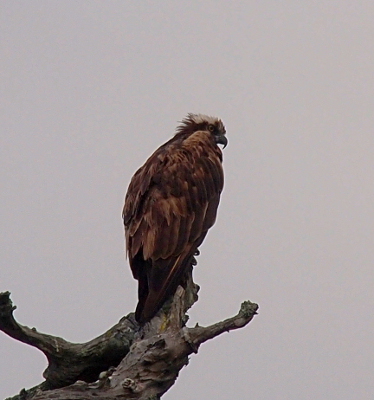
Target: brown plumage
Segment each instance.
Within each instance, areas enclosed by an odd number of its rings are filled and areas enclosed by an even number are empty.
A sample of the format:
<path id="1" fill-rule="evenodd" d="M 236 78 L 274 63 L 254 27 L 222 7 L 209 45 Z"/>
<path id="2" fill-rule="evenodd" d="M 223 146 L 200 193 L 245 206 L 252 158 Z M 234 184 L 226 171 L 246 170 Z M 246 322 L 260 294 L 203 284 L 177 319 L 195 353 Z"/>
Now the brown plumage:
<path id="1" fill-rule="evenodd" d="M 151 319 L 161 307 L 167 298 L 172 295 L 183 280 L 185 273 L 194 261 L 193 257 L 216 218 L 216 214 L 223 185 L 222 153 L 217 144 L 227 145 L 224 126 L 219 119 L 198 114 L 189 114 L 177 129 L 175 136 L 155 151 L 135 174 L 131 181 L 126 195 L 123 216 L 125 230 L 127 253 L 134 278 L 138 280 L 138 303 L 135 316 L 139 323 L 143 323 Z"/>

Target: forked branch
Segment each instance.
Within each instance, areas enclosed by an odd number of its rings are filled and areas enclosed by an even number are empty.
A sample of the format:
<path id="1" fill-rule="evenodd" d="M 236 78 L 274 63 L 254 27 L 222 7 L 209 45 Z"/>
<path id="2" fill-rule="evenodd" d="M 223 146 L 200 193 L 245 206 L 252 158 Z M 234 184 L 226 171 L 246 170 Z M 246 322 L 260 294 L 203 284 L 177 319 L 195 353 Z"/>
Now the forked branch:
<path id="1" fill-rule="evenodd" d="M 30 391 L 24 391 L 12 400 L 32 400 L 53 399 L 57 400 L 110 399 L 137 399 L 142 400 L 159 399 L 174 383 L 180 371 L 188 362 L 188 356 L 197 351 L 201 344 L 225 332 L 243 327 L 248 324 L 257 313 L 258 305 L 247 301 L 242 303 L 239 313 L 235 316 L 207 327 L 197 326 L 189 328 L 184 325 L 187 319 L 185 313 L 197 299 L 198 286 L 190 278 L 186 288 L 178 287 L 174 296 L 150 322 L 141 327 L 136 323 L 132 313 L 125 317 L 104 334 L 87 343 L 81 344 L 70 343 L 63 339 L 37 332 L 34 328 L 30 328 L 20 325 L 13 316 L 14 307 L 11 301 L 9 292 L 0 293 L 0 329 L 13 338 L 36 347 L 48 357 L 49 365 L 44 374 L 46 381 Z"/>

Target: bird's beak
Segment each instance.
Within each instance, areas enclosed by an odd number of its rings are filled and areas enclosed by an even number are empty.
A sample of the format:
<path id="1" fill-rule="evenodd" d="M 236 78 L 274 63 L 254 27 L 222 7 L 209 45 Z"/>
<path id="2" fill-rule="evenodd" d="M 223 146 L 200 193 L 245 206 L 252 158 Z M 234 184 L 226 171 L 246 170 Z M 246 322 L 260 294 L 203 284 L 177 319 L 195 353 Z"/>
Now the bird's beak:
<path id="1" fill-rule="evenodd" d="M 223 149 L 227 146 L 228 142 L 228 141 L 225 135 L 223 134 L 220 135 L 215 137 L 215 140 L 217 144 L 221 144 L 223 145 Z"/>

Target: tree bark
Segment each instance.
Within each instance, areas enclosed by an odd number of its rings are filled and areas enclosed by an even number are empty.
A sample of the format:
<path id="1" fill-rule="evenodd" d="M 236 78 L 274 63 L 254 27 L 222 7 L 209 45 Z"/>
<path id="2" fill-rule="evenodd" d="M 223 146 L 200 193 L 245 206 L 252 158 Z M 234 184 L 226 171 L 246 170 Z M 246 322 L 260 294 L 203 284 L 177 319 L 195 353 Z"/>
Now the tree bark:
<path id="1" fill-rule="evenodd" d="M 103 399 L 120 400 L 134 399 L 143 400 L 159 399 L 174 383 L 180 371 L 188 362 L 188 355 L 197 352 L 201 344 L 225 332 L 246 326 L 257 313 L 258 305 L 247 301 L 243 302 L 237 315 L 207 327 L 197 325 L 191 328 L 186 326 L 187 319 L 186 312 L 197 299 L 198 286 L 194 284 L 190 275 L 185 289 L 179 286 L 173 298 L 168 301 L 154 318 L 143 326 L 138 325 L 132 313 L 124 317 L 115 325 L 102 335 L 86 343 L 81 344 L 71 343 L 61 338 L 41 333 L 35 329 L 20 325 L 13 316 L 14 309 L 9 292 L 0 293 L 0 330 L 15 339 L 35 347 L 42 351 L 48 359 L 48 366 L 43 375 L 45 381 L 30 390 L 23 389 L 19 395 L 14 396 L 11 400 L 44 400 L 48 399 L 63 400 Z"/>

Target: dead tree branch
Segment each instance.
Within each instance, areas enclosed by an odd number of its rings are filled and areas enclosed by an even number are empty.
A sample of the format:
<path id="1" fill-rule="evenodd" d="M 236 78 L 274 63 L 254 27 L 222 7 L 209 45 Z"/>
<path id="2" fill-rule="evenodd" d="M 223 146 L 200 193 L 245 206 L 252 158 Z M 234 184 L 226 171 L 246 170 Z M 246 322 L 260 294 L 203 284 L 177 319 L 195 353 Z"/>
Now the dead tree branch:
<path id="1" fill-rule="evenodd" d="M 9 292 L 0 293 L 0 330 L 13 338 L 38 348 L 46 355 L 49 364 L 44 374 L 46 381 L 29 391 L 24 390 L 12 400 L 44 400 L 48 399 L 63 400 L 103 399 L 120 400 L 134 399 L 143 400 L 159 399 L 174 383 L 180 371 L 188 362 L 189 355 L 197 352 L 200 345 L 206 341 L 228 331 L 246 326 L 257 313 L 258 305 L 247 301 L 242 303 L 239 313 L 235 316 L 207 327 L 197 326 L 190 328 L 184 326 L 187 320 L 186 312 L 197 299 L 198 286 L 194 284 L 190 276 L 186 288 L 178 287 L 173 299 L 167 302 L 157 315 L 148 323 L 141 327 L 135 322 L 133 314 L 126 316 L 104 334 L 84 344 L 70 343 L 61 338 L 37 332 L 35 328 L 30 328 L 20 325 L 13 316 L 14 307 L 11 301 Z"/>
<path id="2" fill-rule="evenodd" d="M 15 339 L 37 348 L 43 352 L 47 358 L 49 364 L 43 375 L 46 380 L 41 388 L 49 389 L 58 388 L 69 385 L 79 380 L 90 382 L 95 381 L 100 373 L 113 366 L 118 365 L 128 352 L 134 338 L 135 332 L 138 328 L 132 313 L 122 319 L 108 331 L 96 338 L 86 343 L 81 344 L 71 343 L 61 338 L 39 332 L 34 328 L 29 328 L 18 323 L 13 316 L 13 312 L 16 308 L 12 303 L 9 292 L 0 293 L 0 330 Z"/>

